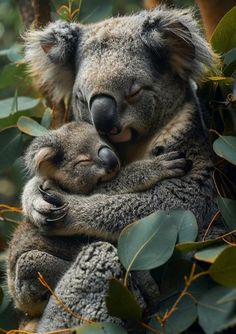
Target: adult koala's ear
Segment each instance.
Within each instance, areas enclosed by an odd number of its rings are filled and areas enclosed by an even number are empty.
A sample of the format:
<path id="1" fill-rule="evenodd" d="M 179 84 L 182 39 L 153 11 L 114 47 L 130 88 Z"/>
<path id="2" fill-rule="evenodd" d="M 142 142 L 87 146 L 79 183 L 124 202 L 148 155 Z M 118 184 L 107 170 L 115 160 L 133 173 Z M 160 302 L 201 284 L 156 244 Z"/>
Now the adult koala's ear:
<path id="1" fill-rule="evenodd" d="M 25 36 L 25 58 L 29 65 L 30 74 L 35 78 L 36 85 L 49 95 L 52 100 L 57 103 L 58 102 L 71 93 L 73 85 L 75 73 L 74 67 L 75 61 L 75 53 L 77 46 L 79 35 L 79 26 L 74 23 L 69 23 L 61 21 L 58 21 L 50 24 L 42 30 L 33 30 L 28 32 Z"/>
<path id="2" fill-rule="evenodd" d="M 162 6 L 150 11 L 145 12 L 146 17 L 144 20 L 142 28 L 141 37 L 146 46 L 150 48 L 154 53 L 158 55 L 157 62 L 160 56 L 164 56 L 168 60 L 172 70 L 179 75 L 182 79 L 187 80 L 192 79 L 199 82 L 206 68 L 211 66 L 215 57 L 215 56 L 210 46 L 202 36 L 196 21 L 193 16 L 190 10 L 182 10 L 166 8 Z"/>

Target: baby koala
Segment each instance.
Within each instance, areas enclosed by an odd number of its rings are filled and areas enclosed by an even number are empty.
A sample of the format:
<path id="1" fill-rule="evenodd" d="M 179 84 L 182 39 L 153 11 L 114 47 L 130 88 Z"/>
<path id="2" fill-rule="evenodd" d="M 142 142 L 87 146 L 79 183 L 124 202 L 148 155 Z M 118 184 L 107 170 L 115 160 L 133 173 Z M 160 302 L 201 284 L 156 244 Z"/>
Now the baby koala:
<path id="1" fill-rule="evenodd" d="M 63 189 L 72 193 L 76 193 L 87 194 L 92 191 L 97 183 L 112 180 L 116 175 L 120 168 L 120 162 L 112 147 L 103 139 L 98 134 L 92 125 L 84 122 L 78 123 L 72 122 L 62 126 L 58 129 L 49 131 L 46 135 L 38 137 L 34 139 L 26 152 L 24 159 L 26 167 L 31 175 L 39 175 L 52 180 Z"/>
<path id="2" fill-rule="evenodd" d="M 171 152 L 155 156 L 151 152 L 149 158 L 133 162 L 121 168 L 119 159 L 111 145 L 99 135 L 93 126 L 87 123 L 70 122 L 58 129 L 49 131 L 46 135 L 35 138 L 27 149 L 24 160 L 27 168 L 31 175 L 42 176 L 47 180 L 52 181 L 68 192 L 88 194 L 95 188 L 96 192 L 102 192 L 108 195 L 135 192 L 147 190 L 165 178 L 180 177 L 186 174 L 188 162 L 182 155 L 176 152 Z M 41 315 L 49 296 L 48 291 L 37 281 L 37 272 L 41 273 L 52 288 L 55 287 L 60 278 L 73 262 L 83 245 L 98 240 L 107 240 L 106 235 L 94 235 L 94 239 L 88 235 L 67 236 L 53 237 L 41 235 L 37 227 L 26 217 L 25 221 L 20 224 L 15 231 L 9 246 L 9 253 L 7 271 L 9 289 L 17 308 L 32 317 L 37 317 Z M 51 194 L 50 202 L 55 205 L 55 212 L 60 205 Z M 45 189 L 39 188 L 44 196 L 50 196 Z M 62 213 L 65 208 L 61 207 Z"/>
<path id="3" fill-rule="evenodd" d="M 100 184 L 96 192 L 110 194 L 108 195 L 116 194 L 138 192 L 147 190 L 154 186 L 161 180 L 174 177 L 180 177 L 186 174 L 190 162 L 184 158 L 183 154 L 175 151 L 166 153 L 156 156 L 154 152 L 159 152 L 159 150 L 152 151 L 147 159 L 135 161 L 126 166 L 120 168 L 120 161 L 110 143 L 100 136 L 92 125 L 84 122 L 72 122 L 62 126 L 58 129 L 49 131 L 46 135 L 35 138 L 27 150 L 24 158 L 26 167 L 31 175 L 38 175 L 54 182 L 63 189 L 71 193 L 88 194 L 93 190 L 98 183 Z"/>

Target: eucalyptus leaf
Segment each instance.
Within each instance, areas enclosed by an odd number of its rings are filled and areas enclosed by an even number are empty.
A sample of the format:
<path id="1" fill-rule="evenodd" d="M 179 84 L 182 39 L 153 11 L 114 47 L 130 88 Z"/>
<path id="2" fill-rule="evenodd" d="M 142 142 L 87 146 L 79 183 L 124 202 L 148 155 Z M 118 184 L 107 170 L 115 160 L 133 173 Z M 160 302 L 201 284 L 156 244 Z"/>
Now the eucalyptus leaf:
<path id="1" fill-rule="evenodd" d="M 235 61 L 236 61 L 236 47 L 230 50 L 226 53 L 223 55 L 224 61 L 225 64 L 228 65 L 229 65 Z"/>
<path id="2" fill-rule="evenodd" d="M 178 305 L 176 309 L 173 313 L 167 320 L 163 329 L 157 319 L 153 319 L 150 321 L 149 326 L 157 330 L 161 331 L 161 333 L 172 334 L 177 334 L 181 333 L 190 327 L 195 321 L 197 317 L 197 308 L 193 300 L 189 295 L 185 295 L 181 300 Z M 160 303 L 160 307 L 158 313 L 158 315 L 162 314 L 163 315 L 166 311 L 170 310 L 177 298 L 178 297 L 174 297 Z M 149 334 L 152 334 L 151 330 L 146 332 Z"/>
<path id="3" fill-rule="evenodd" d="M 230 319 L 234 318 L 234 301 L 230 301 L 227 303 L 220 303 L 219 301 L 227 295 L 228 295 L 231 290 L 227 288 L 220 286 L 216 286 L 208 291 L 200 300 L 198 304 L 198 309 L 199 323 L 202 328 L 206 334 L 212 334 L 220 332 L 221 330 L 226 329 L 230 322 Z"/>
<path id="4" fill-rule="evenodd" d="M 209 269 L 209 274 L 213 280 L 222 285 L 228 287 L 236 287 L 236 247 L 231 246 L 225 249 L 216 259 Z"/>
<path id="5" fill-rule="evenodd" d="M 174 250 L 177 237 L 177 225 L 174 224 L 172 216 L 164 211 L 158 211 L 126 227 L 121 233 L 118 242 L 118 255 L 124 267 L 128 270 L 148 270 L 162 265 L 170 258 Z"/>
<path id="6" fill-rule="evenodd" d="M 197 237 L 198 233 L 198 225 L 196 219 L 194 215 L 190 210 L 186 210 L 179 208 L 171 210 L 170 210 L 169 214 L 173 216 L 174 219 L 172 219 L 176 222 L 178 229 L 178 243 L 194 241 Z"/>
<path id="7" fill-rule="evenodd" d="M 25 116 L 21 116 L 18 120 L 17 125 L 20 131 L 27 134 L 31 136 L 42 136 L 48 133 L 48 130 L 42 126 L 34 120 L 30 118 Z"/>
<path id="8" fill-rule="evenodd" d="M 235 165 L 236 165 L 236 137 L 232 136 L 220 136 L 219 138 L 215 140 L 213 144 L 213 148 L 216 154 L 221 157 L 225 159 L 231 163 Z"/>
<path id="9" fill-rule="evenodd" d="M 10 127 L 0 131 L 0 141 L 1 145 L 0 150 L 1 164 L 0 169 L 1 171 L 5 170 L 13 164 L 15 160 L 21 156 L 23 149 L 22 135 L 20 131 L 15 127 Z"/>
<path id="10" fill-rule="evenodd" d="M 212 76 L 207 78 L 210 80 L 216 82 L 221 82 L 225 84 L 232 84 L 234 82 L 234 78 L 230 77 L 224 77 L 216 76 Z"/>
<path id="11" fill-rule="evenodd" d="M 236 301 L 236 289 L 232 289 L 225 295 L 220 300 L 219 298 L 218 304 L 222 304 L 232 301 Z"/>
<path id="12" fill-rule="evenodd" d="M 2 304 L 3 300 L 3 291 L 1 287 L 0 288 L 0 306 Z"/>
<path id="13" fill-rule="evenodd" d="M 232 49 L 236 47 L 236 36 L 235 32 L 236 12 L 236 6 L 234 6 L 231 10 L 226 13 L 220 21 L 215 30 L 213 34 L 211 39 L 211 43 L 213 47 L 214 50 L 219 53 L 225 53 Z"/>
<path id="14" fill-rule="evenodd" d="M 234 200 L 218 196 L 217 200 L 218 206 L 225 222 L 225 223 L 230 231 L 236 230 L 236 200 Z"/>
<path id="15" fill-rule="evenodd" d="M 3 99 L 5 100 L 0 100 L 0 118 L 5 118 L 14 113 L 20 111 L 28 110 L 33 108 L 37 106 L 39 103 L 39 101 L 40 100 L 29 97 L 12 97 L 14 98 Z"/>
<path id="16" fill-rule="evenodd" d="M 0 74 L 0 88 L 3 88 L 11 86 L 15 86 L 17 85 L 25 79 L 26 65 L 24 64 L 19 64 L 13 63 L 15 64 L 9 64 L 4 67 Z"/>
<path id="17" fill-rule="evenodd" d="M 51 125 L 52 121 L 52 116 L 53 112 L 52 109 L 48 108 L 46 108 L 46 110 L 44 112 L 43 116 L 41 120 L 41 124 L 44 128 L 49 129 Z"/>
<path id="18" fill-rule="evenodd" d="M 194 256 L 195 259 L 201 261 L 209 263 L 214 263 L 217 257 L 228 247 L 230 246 L 224 244 L 222 245 L 214 245 L 210 247 L 208 247 L 195 253 Z"/>
<path id="19" fill-rule="evenodd" d="M 123 328 L 118 325 L 113 323 L 102 322 L 100 323 L 96 323 L 85 325 L 75 329 L 73 329 L 73 332 L 77 334 L 127 334 L 127 333 Z"/>
<path id="20" fill-rule="evenodd" d="M 136 320 L 141 321 L 142 315 L 142 311 L 138 303 L 131 292 L 119 281 L 114 278 L 109 281 L 109 288 L 108 295 L 106 298 L 106 303 L 109 314 L 116 317 L 127 320 Z"/>
<path id="21" fill-rule="evenodd" d="M 222 242 L 221 240 L 217 238 L 218 239 L 213 239 L 204 241 L 194 242 L 188 242 L 180 243 L 176 245 L 176 249 L 183 252 L 190 252 L 190 251 L 202 249 L 210 245 L 216 244 L 217 243 Z"/>

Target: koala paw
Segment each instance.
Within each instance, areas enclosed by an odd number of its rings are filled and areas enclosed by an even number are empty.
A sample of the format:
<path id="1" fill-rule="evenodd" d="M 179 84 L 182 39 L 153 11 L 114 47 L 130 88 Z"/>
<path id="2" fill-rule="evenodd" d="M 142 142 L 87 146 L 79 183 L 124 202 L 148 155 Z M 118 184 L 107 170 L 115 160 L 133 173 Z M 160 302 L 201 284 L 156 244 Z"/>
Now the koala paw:
<path id="1" fill-rule="evenodd" d="M 192 161 L 186 158 L 184 153 L 183 153 L 175 151 L 167 153 L 166 153 L 159 156 L 157 158 L 160 164 L 159 169 L 160 167 L 163 169 L 163 173 L 167 175 L 165 177 L 173 178 L 171 177 L 180 177 L 186 175 L 190 170 L 192 166 Z"/>
<path id="2" fill-rule="evenodd" d="M 55 224 L 59 223 L 64 220 L 67 215 L 68 211 L 68 204 L 65 199 L 63 193 L 51 182 L 40 179 L 35 179 L 29 181 L 25 188 L 23 195 L 23 209 L 26 216 L 31 220 L 34 225 L 38 227 L 41 233 L 48 233 L 53 228 Z"/>

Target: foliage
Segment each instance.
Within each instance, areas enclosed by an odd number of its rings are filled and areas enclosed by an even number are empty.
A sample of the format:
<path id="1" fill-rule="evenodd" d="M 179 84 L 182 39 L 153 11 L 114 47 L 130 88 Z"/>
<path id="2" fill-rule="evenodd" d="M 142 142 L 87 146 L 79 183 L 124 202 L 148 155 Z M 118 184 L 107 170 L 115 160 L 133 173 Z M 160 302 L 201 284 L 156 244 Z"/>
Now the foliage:
<path id="1" fill-rule="evenodd" d="M 135 321 L 144 326 L 148 333 L 178 334 L 183 332 L 190 333 L 190 328 L 197 327 L 197 333 L 211 334 L 232 328 L 236 325 L 236 249 L 235 245 L 236 217 L 235 185 L 236 141 L 236 6 L 221 21 L 215 31 L 211 42 L 214 49 L 222 55 L 217 75 L 210 76 L 201 89 L 200 93 L 213 112 L 213 120 L 211 132 L 213 136 L 213 149 L 219 157 L 216 163 L 214 178 L 218 194 L 218 208 L 229 233 L 224 236 L 209 240 L 196 241 L 197 225 L 193 214 L 180 208 L 168 212 L 160 211 L 132 224 L 123 230 L 119 239 L 118 250 L 120 259 L 126 270 L 126 274 L 123 282 L 112 279 L 109 283 L 109 292 L 106 301 L 110 314 L 119 318 Z M 22 47 L 17 44 L 0 52 L 0 60 L 4 67 L 0 75 L 0 137 L 1 147 L 0 182 L 14 175 L 19 179 L 19 170 L 23 169 L 19 162 L 19 158 L 33 136 L 43 135 L 53 123 L 55 111 L 47 107 L 45 102 L 34 89 L 26 71 L 26 67 L 22 58 Z M 141 1 L 131 1 L 125 6 L 123 1 L 89 1 L 83 0 L 80 10 L 75 10 L 77 2 L 70 1 L 68 6 L 62 1 L 54 2 L 55 9 L 53 15 L 71 21 L 77 18 L 84 22 L 97 21 L 118 12 L 128 12 L 141 8 Z M 142 320 L 140 306 L 129 288 L 128 279 L 134 270 L 150 270 L 160 288 L 160 300 L 157 313 L 148 320 Z M 115 324 L 95 323 L 75 329 L 76 333 L 92 334 L 97 333 L 126 334 L 125 330 Z M 13 222 L 20 217 L 15 207 L 0 206 L 0 221 Z M 8 297 L 4 288 L 0 288 L 0 317 L 4 317 L 4 311 L 8 304 Z M 0 252 L 6 239 L 0 236 Z M 214 225 L 217 217 L 213 218 L 210 228 Z M 16 191 L 11 195 L 16 196 Z"/>

